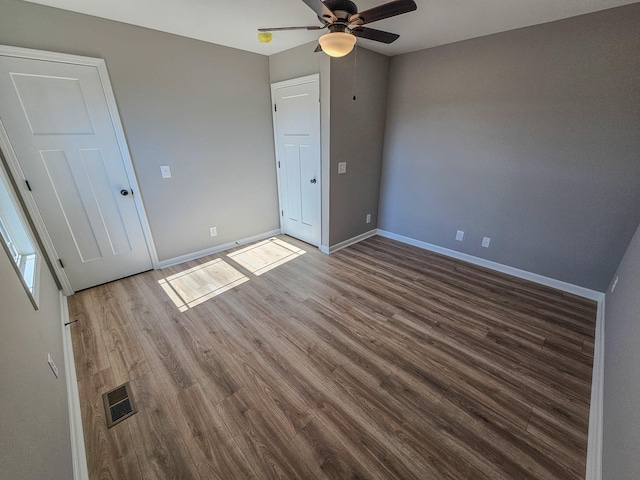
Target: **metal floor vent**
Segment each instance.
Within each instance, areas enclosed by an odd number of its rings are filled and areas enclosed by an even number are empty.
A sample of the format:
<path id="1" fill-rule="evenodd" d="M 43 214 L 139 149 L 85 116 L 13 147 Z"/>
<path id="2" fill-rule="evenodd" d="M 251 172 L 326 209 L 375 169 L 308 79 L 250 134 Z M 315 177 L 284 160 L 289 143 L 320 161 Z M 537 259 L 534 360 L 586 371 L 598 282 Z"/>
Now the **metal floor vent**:
<path id="1" fill-rule="evenodd" d="M 131 390 L 130 384 L 128 382 L 102 395 L 106 413 L 107 425 L 110 428 L 127 418 L 136 413 L 137 411 Z"/>

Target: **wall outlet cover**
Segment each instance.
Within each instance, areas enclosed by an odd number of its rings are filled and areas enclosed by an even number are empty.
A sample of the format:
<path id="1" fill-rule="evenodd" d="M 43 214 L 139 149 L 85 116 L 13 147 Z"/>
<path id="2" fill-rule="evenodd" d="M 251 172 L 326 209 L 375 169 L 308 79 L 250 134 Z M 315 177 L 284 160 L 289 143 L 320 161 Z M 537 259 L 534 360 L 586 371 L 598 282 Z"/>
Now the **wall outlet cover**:
<path id="1" fill-rule="evenodd" d="M 210 227 L 210 236 L 213 237 L 217 236 L 217 227 Z"/>
<path id="2" fill-rule="evenodd" d="M 339 162 L 338 165 L 338 174 L 345 174 L 347 170 L 347 163 L 345 162 Z"/>
<path id="3" fill-rule="evenodd" d="M 367 224 L 371 223 L 371 214 L 367 214 L 366 217 L 366 222 Z"/>
<path id="4" fill-rule="evenodd" d="M 482 247 L 488 248 L 490 244 L 490 237 L 484 237 L 482 241 Z"/>
<path id="5" fill-rule="evenodd" d="M 458 230 L 456 234 L 456 240 L 459 241 L 463 241 L 464 235 L 464 231 L 462 231 Z"/>

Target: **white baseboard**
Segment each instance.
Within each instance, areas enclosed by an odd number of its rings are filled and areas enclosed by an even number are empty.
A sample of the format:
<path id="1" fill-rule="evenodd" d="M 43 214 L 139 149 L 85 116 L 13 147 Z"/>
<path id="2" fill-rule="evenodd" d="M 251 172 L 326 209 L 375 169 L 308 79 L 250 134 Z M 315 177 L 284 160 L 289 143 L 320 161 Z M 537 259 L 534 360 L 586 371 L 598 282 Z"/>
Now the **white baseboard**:
<path id="1" fill-rule="evenodd" d="M 362 241 L 378 234 L 378 229 L 374 229 L 369 231 L 329 247 L 323 245 L 319 246 L 321 251 L 326 254 L 330 254 L 347 247 Z"/>
<path id="2" fill-rule="evenodd" d="M 377 235 L 398 241 L 470 263 L 484 267 L 553 288 L 569 293 L 599 302 L 604 299 L 604 293 L 582 287 L 555 279 L 505 265 L 446 248 L 379 229 Z"/>
<path id="3" fill-rule="evenodd" d="M 67 298 L 60 292 L 60 299 L 62 326 L 63 349 L 69 416 L 72 452 L 73 474 L 74 480 L 88 480 L 89 478 L 86 460 L 86 454 L 82 423 L 76 371 L 74 362 L 70 326 L 65 326 L 69 321 L 67 302 Z"/>
<path id="4" fill-rule="evenodd" d="M 257 241 L 277 235 L 281 234 L 281 229 L 276 229 L 271 231 L 248 237 L 232 242 L 215 246 L 207 249 L 160 261 L 158 265 L 160 269 L 161 269 L 176 265 L 189 261 L 194 260 L 213 254 L 217 253 L 236 247 Z"/>
<path id="5" fill-rule="evenodd" d="M 603 298 L 598 304 L 594 349 L 594 354 L 589 421 L 588 443 L 587 456 L 586 480 L 602 480 L 603 431 L 603 407 L 604 375 L 605 323 L 605 299 Z"/>

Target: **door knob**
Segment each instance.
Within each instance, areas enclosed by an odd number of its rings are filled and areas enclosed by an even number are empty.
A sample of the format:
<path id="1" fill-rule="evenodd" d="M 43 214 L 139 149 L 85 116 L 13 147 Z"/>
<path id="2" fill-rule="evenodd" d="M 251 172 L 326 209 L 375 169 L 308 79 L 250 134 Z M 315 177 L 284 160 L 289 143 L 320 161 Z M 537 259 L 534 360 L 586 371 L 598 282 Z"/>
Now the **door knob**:
<path id="1" fill-rule="evenodd" d="M 129 191 L 125 189 L 122 189 L 121 192 L 120 192 L 122 196 L 125 196 L 129 195 Z"/>
<path id="2" fill-rule="evenodd" d="M 311 184 L 316 184 L 317 182 L 315 178 L 311 180 L 310 181 Z"/>

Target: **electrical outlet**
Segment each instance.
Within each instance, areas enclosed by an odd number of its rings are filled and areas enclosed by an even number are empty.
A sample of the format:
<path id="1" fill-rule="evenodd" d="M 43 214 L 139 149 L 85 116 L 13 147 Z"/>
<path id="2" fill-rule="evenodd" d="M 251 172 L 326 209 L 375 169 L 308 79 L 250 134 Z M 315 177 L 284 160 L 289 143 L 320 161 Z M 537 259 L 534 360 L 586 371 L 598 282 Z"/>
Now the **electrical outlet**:
<path id="1" fill-rule="evenodd" d="M 615 289 L 618 283 L 619 278 L 620 277 L 616 276 L 615 281 L 614 279 L 611 289 L 611 291 L 612 293 Z"/>
<path id="2" fill-rule="evenodd" d="M 338 174 L 345 174 L 347 171 L 347 163 L 345 162 L 339 162 L 338 165 Z"/>
<path id="3" fill-rule="evenodd" d="M 48 354 L 48 363 L 52 371 L 56 378 L 56 379 L 59 378 L 59 374 L 58 369 L 51 355 L 52 354 Z"/>
<path id="4" fill-rule="evenodd" d="M 482 241 L 482 247 L 489 248 L 490 242 L 490 237 L 484 237 Z"/>
<path id="5" fill-rule="evenodd" d="M 217 236 L 217 227 L 213 226 L 215 227 L 210 227 L 210 236 L 213 237 Z"/>
<path id="6" fill-rule="evenodd" d="M 458 230 L 456 234 L 456 240 L 459 241 L 463 241 L 464 235 L 464 231 L 462 231 Z"/>
<path id="7" fill-rule="evenodd" d="M 367 224 L 371 223 L 371 215 L 370 213 L 366 215 L 366 222 Z"/>
<path id="8" fill-rule="evenodd" d="M 163 178 L 171 178 L 171 171 L 169 166 L 167 165 L 164 165 L 160 166 L 162 177 Z"/>

